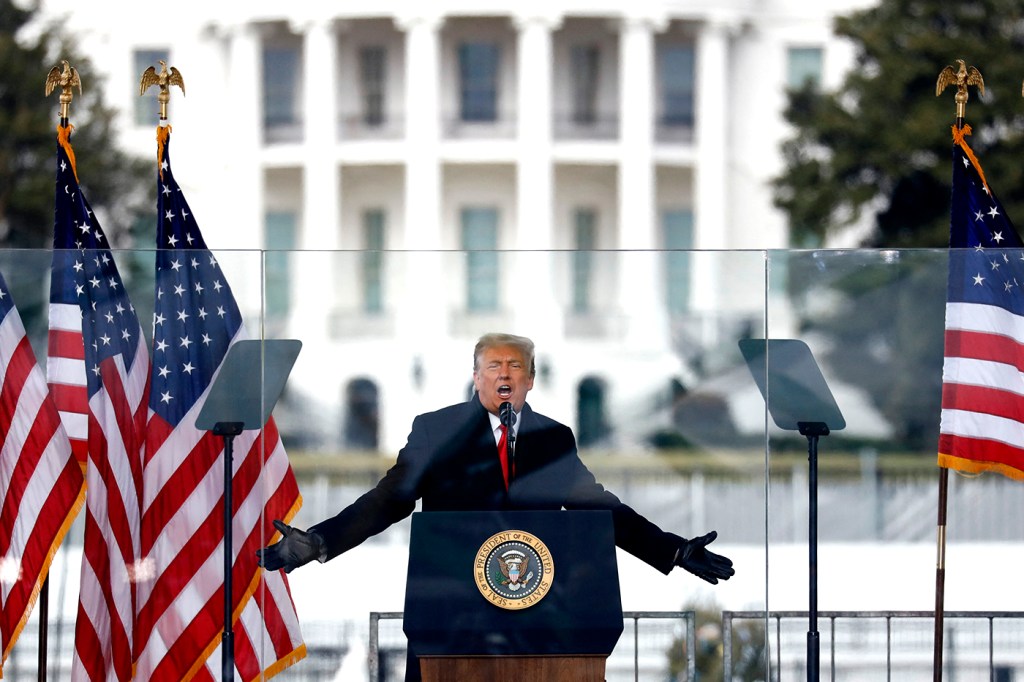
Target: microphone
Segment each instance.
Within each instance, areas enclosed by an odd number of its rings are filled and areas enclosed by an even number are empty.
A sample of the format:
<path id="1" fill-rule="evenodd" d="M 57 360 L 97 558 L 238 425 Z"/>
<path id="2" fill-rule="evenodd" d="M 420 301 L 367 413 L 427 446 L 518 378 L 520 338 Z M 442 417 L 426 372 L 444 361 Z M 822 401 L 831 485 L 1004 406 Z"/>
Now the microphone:
<path id="1" fill-rule="evenodd" d="M 513 428 L 516 417 L 511 402 L 505 401 L 499 407 L 499 419 L 501 424 L 505 426 L 509 458 L 510 481 L 515 471 L 514 460 L 515 462 L 515 436 Z"/>

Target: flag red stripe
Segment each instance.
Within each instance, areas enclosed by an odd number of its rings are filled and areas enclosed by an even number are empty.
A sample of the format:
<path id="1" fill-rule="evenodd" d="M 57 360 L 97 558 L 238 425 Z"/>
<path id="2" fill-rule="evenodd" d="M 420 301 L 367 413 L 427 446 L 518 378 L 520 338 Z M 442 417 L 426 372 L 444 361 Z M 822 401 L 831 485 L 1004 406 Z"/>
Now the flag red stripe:
<path id="1" fill-rule="evenodd" d="M 162 448 L 165 441 L 174 431 L 173 427 L 158 415 L 153 414 L 146 425 L 145 436 L 144 463 L 144 468 L 149 465 L 152 460 Z"/>
<path id="2" fill-rule="evenodd" d="M 193 584 L 197 572 L 208 557 L 222 547 L 222 496 L 198 529 L 196 529 L 172 561 L 161 573 L 147 602 L 141 606 L 137 629 L 141 633 L 147 633 L 183 591 L 198 589 Z M 279 516 L 267 514 L 239 544 L 237 531 L 233 552 L 235 559 L 233 574 L 233 602 L 239 603 L 259 570 L 255 561 L 255 552 L 274 531 L 271 522 L 273 518 L 286 518 L 298 497 L 297 486 L 289 466 L 285 478 L 266 503 L 269 509 L 282 510 Z M 198 654 L 205 644 L 220 636 L 222 619 L 201 616 L 202 612 L 219 614 L 222 610 L 223 598 L 222 585 L 218 585 L 209 595 L 204 607 L 170 649 L 169 656 L 176 661 L 189 659 L 182 649 Z M 259 477 L 262 467 L 259 457 L 248 456 L 235 474 L 235 512 Z M 258 453 L 259 440 L 255 440 L 250 454 Z M 293 650 L 301 642 L 281 644 Z"/>
<path id="3" fill-rule="evenodd" d="M 942 388 L 942 408 L 959 410 L 987 414 L 1017 421 L 1024 422 L 1024 396 L 1014 393 L 988 387 L 960 384 L 945 383 Z"/>
<path id="4" fill-rule="evenodd" d="M 31 533 L 25 544 L 21 560 L 24 575 L 11 588 L 3 604 L 3 616 L 0 622 L 6 655 L 13 644 L 14 633 L 28 616 L 26 610 L 32 600 L 36 587 L 41 583 L 50 558 L 63 537 L 63 532 L 70 523 L 71 514 L 77 512 L 77 499 L 82 486 L 81 472 L 76 462 L 68 457 L 63 470 L 55 480 L 37 518 L 26 521 L 33 524 Z M 5 514 L 0 522 L 6 530 L 20 521 Z M 3 554 L 7 554 L 9 548 L 5 546 Z"/>
<path id="5" fill-rule="evenodd" d="M 81 331 L 70 331 L 51 328 L 48 333 L 48 357 L 58 357 L 85 361 L 85 355 L 82 335 Z"/>
<path id="6" fill-rule="evenodd" d="M 206 516 L 157 579 L 149 599 L 140 608 L 137 630 L 147 634 L 168 607 L 191 582 L 195 574 L 212 553 L 219 550 L 223 543 L 223 497 L 222 493 Z M 273 534 L 272 519 L 278 518 L 267 513 L 262 528 L 257 524 L 239 546 L 236 542 L 233 552 L 236 557 L 233 572 L 233 589 L 236 602 L 242 597 L 257 569 L 254 551 L 261 546 L 262 539 Z M 262 469 L 262 458 L 257 456 L 260 442 L 258 438 L 233 475 L 233 512 L 237 513 L 239 507 L 259 480 Z M 208 462 L 215 462 L 223 455 L 212 456 L 209 452 L 210 446 L 220 448 L 220 437 L 210 436 L 204 438 L 190 456 L 189 461 L 199 457 Z M 161 494 L 175 491 L 189 493 L 194 492 L 195 484 L 184 481 L 170 481 L 162 487 Z M 290 491 L 289 486 L 280 486 L 271 498 L 273 510 L 283 508 Z M 203 631 L 192 638 L 200 642 L 207 642 L 217 633 Z M 222 590 L 218 589 L 211 596 L 208 603 L 223 601 Z M 148 513 L 143 519 L 143 529 L 149 528 L 153 520 Z M 168 520 L 164 519 L 153 528 L 162 528 Z M 184 499 L 174 499 L 175 510 Z M 143 550 L 142 555 L 148 556 L 150 547 Z M 175 478 L 185 468 L 184 464 L 175 474 Z M 158 506 L 155 501 L 150 510 Z M 150 422 L 160 419 L 155 416 Z M 207 452 L 199 453 L 200 448 Z"/>
<path id="7" fill-rule="evenodd" d="M 265 590 L 261 592 L 257 592 L 257 596 L 264 597 L 259 602 L 260 609 L 264 620 L 264 624 L 269 635 L 271 643 L 274 647 L 276 658 L 281 659 L 291 653 L 292 648 L 289 634 L 285 626 L 284 620 L 275 598 L 269 591 Z"/>
<path id="8" fill-rule="evenodd" d="M 945 337 L 945 357 L 957 357 L 991 361 L 1013 365 L 1019 370 L 1024 371 L 1024 346 L 1015 341 L 1012 337 L 989 333 L 957 330 L 946 330 Z"/>
<path id="9" fill-rule="evenodd" d="M 106 665 L 105 648 L 101 643 L 97 632 L 83 606 L 80 601 L 76 620 L 75 635 L 75 644 L 77 657 L 73 664 L 87 673 L 88 679 L 101 680 L 106 680 Z M 77 671 L 73 670 L 72 679 L 78 679 Z"/>
<path id="10" fill-rule="evenodd" d="M 110 449 L 104 433 L 92 415 L 90 415 L 90 450 L 91 448 L 89 482 L 97 479 L 101 480 L 106 493 L 102 508 L 106 518 L 105 520 L 124 564 L 129 565 L 135 563 L 134 550 L 131 543 L 135 534 L 133 530 L 129 512 L 125 506 L 126 502 L 118 485 L 109 454 Z M 95 540 L 106 545 L 104 536 L 97 535 Z"/>
<path id="11" fill-rule="evenodd" d="M 54 402 L 58 410 L 77 413 L 84 414 L 88 411 L 88 394 L 86 386 L 82 385 L 77 385 L 53 383 L 50 387 Z"/>
<path id="12" fill-rule="evenodd" d="M 233 629 L 235 648 L 234 652 L 236 668 L 238 674 L 242 680 L 252 680 L 258 677 L 261 671 L 259 663 L 259 657 L 247 630 L 241 618 L 234 623 Z"/>
<path id="13" fill-rule="evenodd" d="M 116 680 L 130 680 L 132 655 L 130 638 L 118 616 L 117 597 L 113 591 L 124 586 L 113 584 L 109 552 L 105 542 L 84 542 L 83 549 L 83 560 L 88 562 L 99 582 L 100 597 L 109 616 L 104 633 L 104 641 L 101 649 L 110 654 L 111 674 L 116 675 Z M 93 515 L 91 508 L 87 508 L 85 538 L 101 538 L 102 531 Z M 78 631 L 79 626 L 76 622 L 76 650 L 83 663 L 94 655 L 84 649 L 85 640 L 79 638 Z M 91 629 L 95 625 L 86 617 L 87 628 Z"/>
<path id="14" fill-rule="evenodd" d="M 196 485 L 205 478 L 214 467 L 221 471 L 224 465 L 219 462 L 223 443 L 221 438 L 208 432 L 203 436 L 177 468 L 162 484 L 158 492 L 144 510 L 142 521 L 142 554 L 146 557 L 152 550 L 152 543 L 158 539 L 160 530 L 178 513 L 182 506 L 195 492 Z M 161 429 L 157 423 L 165 421 L 155 414 L 150 420 L 151 428 Z"/>
<path id="15" fill-rule="evenodd" d="M 44 376 L 37 363 L 16 308 L 12 306 L 0 320 L 0 439 L 3 443 L 0 466 L 0 555 L 9 561 L 18 561 L 17 580 L 0 582 L 0 640 L 3 646 L 1 662 L 6 660 L 26 623 L 57 548 L 62 541 L 83 500 L 82 472 L 74 459 L 57 411 L 49 395 Z M 0 288 L 7 289 L 0 276 Z"/>
<path id="16" fill-rule="evenodd" d="M 133 516 L 137 519 L 141 487 L 142 466 L 139 455 L 142 444 L 141 431 L 135 431 L 136 415 L 133 411 L 117 364 L 113 358 L 108 358 L 102 362 L 100 366 L 103 389 L 98 395 L 105 395 L 107 403 L 103 408 L 104 412 L 110 408 L 119 436 L 119 442 L 116 454 L 118 464 L 127 466 L 133 488 L 130 492 L 135 510 Z M 136 528 L 124 528 L 126 538 L 137 538 L 138 533 Z M 110 466 L 108 454 L 107 466 Z"/>
<path id="17" fill-rule="evenodd" d="M 72 451 L 76 460 L 81 463 L 80 468 L 84 468 L 84 463 L 86 462 L 88 453 L 88 442 L 84 440 L 74 439 L 70 439 Z"/>
<path id="18" fill-rule="evenodd" d="M 26 488 L 46 445 L 52 437 L 54 426 L 46 423 L 45 415 L 37 413 L 14 466 L 0 516 L 4 521 L 17 517 Z M 15 413 L 26 381 L 35 365 L 34 361 L 27 361 L 26 353 L 32 354 L 26 337 L 22 337 L 7 366 L 0 394 L 0 424 L 9 425 L 14 422 Z M 9 548 L 13 523 L 3 523 L 0 527 L 0 553 L 5 556 Z M 1 435 L 5 444 L 8 435 L 15 435 L 8 427 Z M 39 432 L 49 426 L 49 433 L 45 434 Z"/>
<path id="19" fill-rule="evenodd" d="M 1011 446 L 1002 442 L 978 438 L 959 436 L 951 434 L 940 434 L 939 445 L 939 450 L 941 454 L 975 462 L 997 464 L 1002 463 L 1019 470 L 1024 471 L 1024 449 Z"/>

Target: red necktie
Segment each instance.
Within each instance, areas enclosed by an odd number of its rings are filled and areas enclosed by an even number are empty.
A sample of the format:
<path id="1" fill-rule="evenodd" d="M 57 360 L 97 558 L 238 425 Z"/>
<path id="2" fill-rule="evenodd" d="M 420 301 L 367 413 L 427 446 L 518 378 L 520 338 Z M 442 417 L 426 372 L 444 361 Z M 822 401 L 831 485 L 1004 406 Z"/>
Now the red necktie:
<path id="1" fill-rule="evenodd" d="M 500 425 L 501 435 L 498 444 L 498 452 L 505 484 L 506 490 L 508 490 L 509 481 L 508 460 L 508 449 L 507 432 L 506 425 Z"/>

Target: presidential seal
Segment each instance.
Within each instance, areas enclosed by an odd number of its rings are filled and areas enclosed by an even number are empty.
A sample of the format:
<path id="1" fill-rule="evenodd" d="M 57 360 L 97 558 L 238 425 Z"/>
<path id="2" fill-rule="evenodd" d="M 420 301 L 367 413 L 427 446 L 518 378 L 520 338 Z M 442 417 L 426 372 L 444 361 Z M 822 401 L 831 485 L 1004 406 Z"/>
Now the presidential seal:
<path id="1" fill-rule="evenodd" d="M 497 533 L 483 543 L 477 553 L 474 565 L 474 575 L 477 586 L 483 596 L 494 605 L 504 609 L 515 610 L 527 608 L 539 602 L 550 590 L 554 577 L 554 564 L 549 551 L 542 541 L 530 534 L 519 530 L 509 530 Z"/>

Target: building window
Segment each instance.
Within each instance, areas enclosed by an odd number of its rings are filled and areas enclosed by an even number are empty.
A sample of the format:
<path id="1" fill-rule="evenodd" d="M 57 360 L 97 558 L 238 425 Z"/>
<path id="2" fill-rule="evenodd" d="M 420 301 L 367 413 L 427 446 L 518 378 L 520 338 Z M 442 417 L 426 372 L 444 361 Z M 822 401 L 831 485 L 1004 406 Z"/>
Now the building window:
<path id="1" fill-rule="evenodd" d="M 665 254 L 666 299 L 669 312 L 686 312 L 689 308 L 691 269 L 691 255 L 688 251 L 693 248 L 693 215 L 691 210 L 671 210 L 664 213 L 663 222 Z"/>
<path id="2" fill-rule="evenodd" d="M 661 123 L 671 126 L 694 126 L 694 84 L 695 58 L 694 47 L 687 45 L 664 45 L 659 48 L 658 76 L 660 83 L 661 99 Z"/>
<path id="3" fill-rule="evenodd" d="M 498 311 L 498 285 L 499 281 L 497 245 L 498 221 L 498 211 L 493 208 L 463 208 L 461 214 L 462 249 L 466 251 L 466 265 L 467 311 L 475 313 L 485 313 Z"/>
<path id="4" fill-rule="evenodd" d="M 268 318 L 282 317 L 288 313 L 290 305 L 291 261 L 291 252 L 295 249 L 296 239 L 296 214 L 292 212 L 268 212 L 265 217 L 265 313 Z"/>
<path id="5" fill-rule="evenodd" d="M 794 91 L 809 87 L 816 89 L 820 88 L 823 70 L 823 50 L 819 47 L 790 47 L 787 52 L 787 86 Z"/>
<path id="6" fill-rule="evenodd" d="M 133 85 L 134 107 L 134 124 L 141 126 L 151 125 L 156 126 L 159 121 L 159 103 L 157 99 L 158 89 L 151 88 L 142 96 L 137 96 L 137 87 Z M 134 50 L 133 59 L 134 74 L 141 79 L 142 74 L 151 66 L 159 73 L 161 69 L 160 61 L 169 62 L 169 51 L 165 49 L 151 49 L 147 50 Z"/>
<path id="7" fill-rule="evenodd" d="M 579 125 L 592 125 L 597 122 L 597 97 L 599 77 L 600 51 L 598 45 L 572 45 L 571 52 L 572 86 L 572 122 Z"/>
<path id="8" fill-rule="evenodd" d="M 377 450 L 379 441 L 379 391 L 377 385 L 369 379 L 361 378 L 350 381 L 346 388 L 345 398 L 344 443 L 350 449 Z"/>
<path id="9" fill-rule="evenodd" d="M 580 382 L 577 392 L 578 446 L 583 447 L 592 447 L 600 444 L 610 435 L 610 429 L 606 417 L 606 383 L 597 377 L 587 376 Z"/>
<path id="10" fill-rule="evenodd" d="M 385 212 L 381 209 L 373 209 L 363 212 L 363 227 L 364 249 L 362 256 L 363 308 L 365 313 L 379 313 L 383 311 L 384 304 L 383 297 L 383 252 L 385 240 Z"/>
<path id="11" fill-rule="evenodd" d="M 365 126 L 374 127 L 382 125 L 385 120 L 385 105 L 387 54 L 386 48 L 382 46 L 366 46 L 361 48 L 359 53 L 360 79 L 362 90 L 362 119 Z"/>
<path id="12" fill-rule="evenodd" d="M 572 281 L 573 312 L 579 314 L 588 313 L 591 309 L 591 291 L 594 251 L 596 247 L 596 212 L 591 209 L 577 209 L 574 214 L 574 226 L 575 248 L 573 255 Z"/>
<path id="13" fill-rule="evenodd" d="M 295 133 L 300 123 L 300 50 L 293 46 L 276 46 L 270 45 L 263 48 L 263 88 L 264 126 L 267 131 L 288 131 L 289 138 L 299 137 Z M 280 137 L 271 133 L 270 138 Z"/>
<path id="14" fill-rule="evenodd" d="M 460 45 L 458 50 L 460 81 L 460 120 L 467 122 L 493 122 L 497 120 L 498 74 L 500 59 L 500 51 L 498 45 L 493 43 L 465 43 Z"/>

